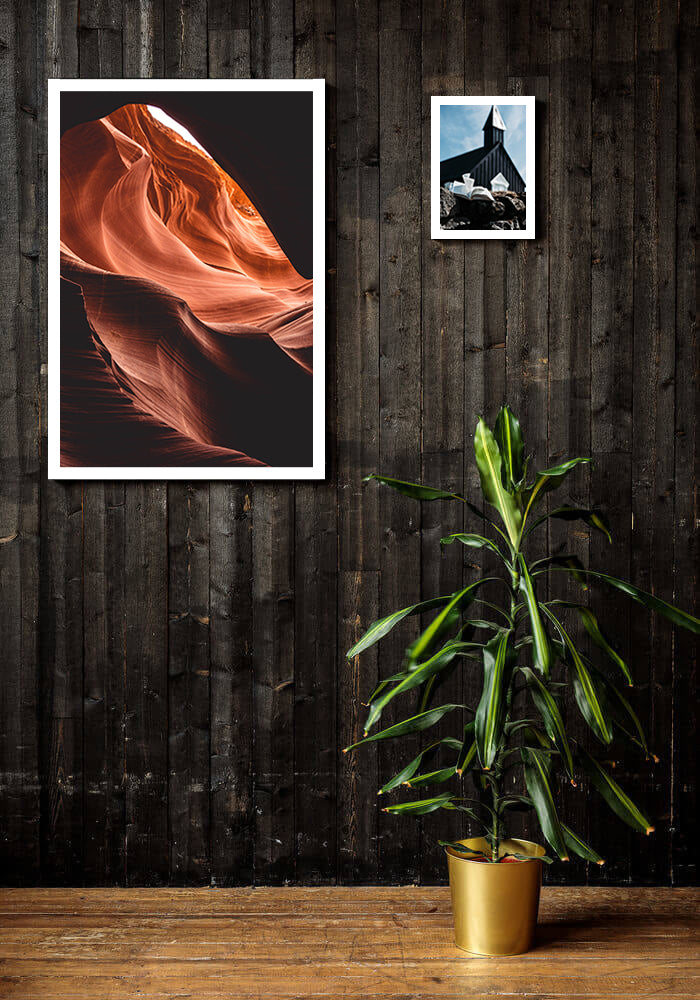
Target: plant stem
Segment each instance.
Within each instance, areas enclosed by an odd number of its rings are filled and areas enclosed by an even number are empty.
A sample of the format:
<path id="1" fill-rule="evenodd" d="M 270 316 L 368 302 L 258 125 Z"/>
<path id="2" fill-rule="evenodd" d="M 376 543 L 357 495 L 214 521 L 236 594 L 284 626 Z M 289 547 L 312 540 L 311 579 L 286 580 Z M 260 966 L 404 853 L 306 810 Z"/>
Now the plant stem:
<path id="1" fill-rule="evenodd" d="M 492 793 L 493 811 L 494 812 L 492 838 L 492 862 L 497 863 L 499 858 L 500 836 L 500 820 L 498 808 L 499 796 L 499 789 L 497 784 L 493 778 L 490 779 Z"/>

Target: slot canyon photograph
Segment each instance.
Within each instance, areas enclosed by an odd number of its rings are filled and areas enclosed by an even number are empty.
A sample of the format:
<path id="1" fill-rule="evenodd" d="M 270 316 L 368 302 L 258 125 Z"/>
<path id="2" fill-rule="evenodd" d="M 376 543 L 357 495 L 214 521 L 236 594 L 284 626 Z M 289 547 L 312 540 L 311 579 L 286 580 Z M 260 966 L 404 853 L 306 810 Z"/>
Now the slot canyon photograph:
<path id="1" fill-rule="evenodd" d="M 172 81 L 130 87 L 122 81 L 95 90 L 93 81 L 51 81 L 56 85 L 50 190 L 54 201 L 55 240 L 50 234 L 50 252 L 61 251 L 52 276 L 50 316 L 50 456 L 54 478 L 205 478 L 317 478 L 323 475 L 323 394 L 322 311 L 315 271 L 323 257 L 323 147 L 315 154 L 315 131 L 323 130 L 322 91 L 306 80 L 289 89 L 290 80 L 222 84 L 202 80 L 174 90 Z"/>

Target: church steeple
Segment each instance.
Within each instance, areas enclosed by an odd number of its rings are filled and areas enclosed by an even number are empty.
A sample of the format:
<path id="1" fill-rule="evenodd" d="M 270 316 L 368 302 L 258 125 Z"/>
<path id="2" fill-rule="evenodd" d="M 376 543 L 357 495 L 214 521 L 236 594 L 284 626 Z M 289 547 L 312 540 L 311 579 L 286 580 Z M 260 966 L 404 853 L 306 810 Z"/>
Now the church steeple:
<path id="1" fill-rule="evenodd" d="M 504 142 L 504 134 L 506 127 L 497 105 L 493 105 L 483 127 L 484 137 L 484 147 L 489 150 L 499 142 Z"/>

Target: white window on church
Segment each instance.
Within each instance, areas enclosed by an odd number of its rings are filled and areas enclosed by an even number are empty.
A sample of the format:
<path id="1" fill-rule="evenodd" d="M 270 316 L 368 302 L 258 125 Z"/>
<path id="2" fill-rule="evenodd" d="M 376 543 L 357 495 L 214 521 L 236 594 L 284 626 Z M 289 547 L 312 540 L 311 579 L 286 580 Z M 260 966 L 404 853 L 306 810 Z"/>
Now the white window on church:
<path id="1" fill-rule="evenodd" d="M 491 179 L 490 186 L 492 191 L 506 191 L 509 189 L 509 185 L 503 174 L 500 172 Z"/>

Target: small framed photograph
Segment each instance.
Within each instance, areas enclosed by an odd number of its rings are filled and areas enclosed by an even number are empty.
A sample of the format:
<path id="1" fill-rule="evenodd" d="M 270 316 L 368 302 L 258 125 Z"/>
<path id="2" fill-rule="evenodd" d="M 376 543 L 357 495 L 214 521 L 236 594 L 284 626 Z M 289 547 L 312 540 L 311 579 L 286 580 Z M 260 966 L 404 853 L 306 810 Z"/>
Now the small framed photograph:
<path id="1" fill-rule="evenodd" d="M 433 97 L 431 101 L 431 239 L 535 239 L 535 96 Z"/>

